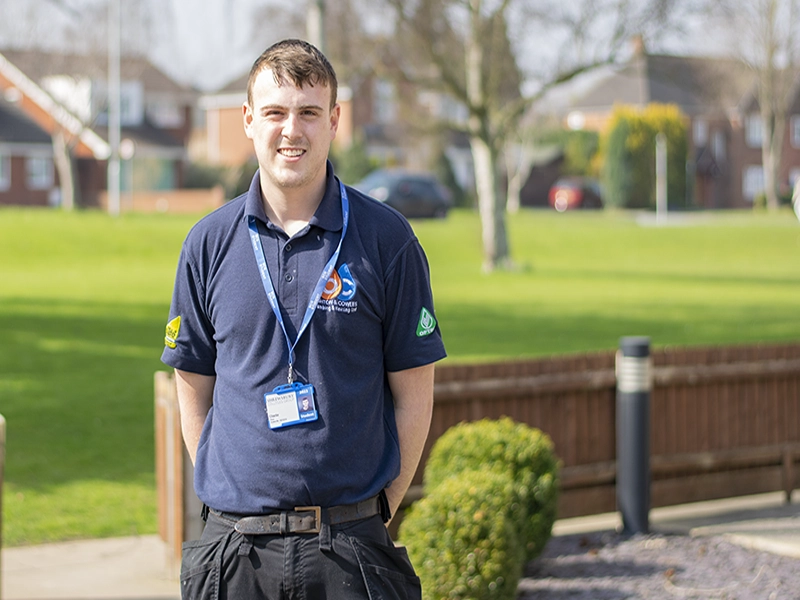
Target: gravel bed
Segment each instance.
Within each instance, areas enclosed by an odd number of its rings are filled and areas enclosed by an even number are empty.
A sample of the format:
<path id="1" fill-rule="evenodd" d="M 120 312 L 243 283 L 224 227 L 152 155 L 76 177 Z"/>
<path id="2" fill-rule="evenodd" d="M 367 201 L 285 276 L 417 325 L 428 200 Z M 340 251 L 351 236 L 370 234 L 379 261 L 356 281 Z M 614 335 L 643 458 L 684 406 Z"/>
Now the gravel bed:
<path id="1" fill-rule="evenodd" d="M 529 564 L 519 586 L 518 600 L 599 600 L 691 598 L 737 600 L 800 600 L 800 560 L 767 552 L 752 550 L 729 542 L 722 536 L 696 537 L 658 533 L 628 536 L 612 532 L 556 536 L 550 539 L 542 555 Z"/>

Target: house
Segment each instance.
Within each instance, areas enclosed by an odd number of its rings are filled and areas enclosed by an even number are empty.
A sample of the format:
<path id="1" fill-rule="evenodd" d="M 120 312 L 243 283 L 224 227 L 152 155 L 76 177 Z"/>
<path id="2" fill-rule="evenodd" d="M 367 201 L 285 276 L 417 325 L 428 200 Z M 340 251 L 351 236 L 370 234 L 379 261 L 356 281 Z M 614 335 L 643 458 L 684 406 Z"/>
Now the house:
<path id="1" fill-rule="evenodd" d="M 630 61 L 607 72 L 586 91 L 572 99 L 561 112 L 564 124 L 571 128 L 602 131 L 609 119 L 615 103 L 643 107 L 650 103 L 676 104 L 688 119 L 689 144 L 688 187 L 693 196 L 688 204 L 702 208 L 732 208 L 752 206 L 754 198 L 763 191 L 764 180 L 761 157 L 761 119 L 757 104 L 755 73 L 740 61 L 720 58 L 688 57 L 648 54 L 640 41 Z M 798 94 L 787 125 L 779 180 L 788 189 L 800 175 L 800 94 Z"/>
<path id="2" fill-rule="evenodd" d="M 106 58 L 101 56 L 52 54 L 39 51 L 0 51 L 0 91 L 3 96 L 6 119 L 14 118 L 17 135 L 24 131 L 38 140 L 36 149 L 40 170 L 52 173 L 47 194 L 49 203 L 59 203 L 59 178 L 53 167 L 53 142 L 61 133 L 70 149 L 79 204 L 86 206 L 100 206 L 106 186 L 107 161 L 111 151 L 108 141 L 108 91 Z M 184 174 L 196 92 L 175 82 L 141 56 L 121 59 L 121 128 L 122 192 L 168 190 L 180 187 Z M 16 204 L 41 204 L 42 189 L 29 189 L 15 181 L 15 171 L 9 170 L 11 181 L 0 202 Z M 30 148 L 5 142 L 0 148 L 1 161 L 14 165 L 34 151 Z M 52 140 L 46 151 L 42 133 Z M 34 137 L 30 125 L 38 126 L 39 134 Z M 43 174 L 37 185 L 45 186 Z M 24 122 L 28 123 L 28 129 L 21 128 Z M 0 139 L 7 135 L 3 128 Z"/>
<path id="3" fill-rule="evenodd" d="M 46 206 L 56 202 L 55 191 L 55 177 L 52 159 L 53 149 L 51 136 L 32 120 L 4 95 L 0 97 L 0 205 L 9 204 L 23 204 L 31 206 Z M 11 93 L 11 101 L 16 97 Z"/>
<path id="4" fill-rule="evenodd" d="M 236 78 L 220 89 L 199 97 L 198 105 L 200 115 L 189 145 L 189 154 L 192 161 L 213 165 L 229 167 L 240 167 L 255 157 L 252 144 L 244 133 L 242 106 L 246 99 L 246 90 L 248 73 Z"/>

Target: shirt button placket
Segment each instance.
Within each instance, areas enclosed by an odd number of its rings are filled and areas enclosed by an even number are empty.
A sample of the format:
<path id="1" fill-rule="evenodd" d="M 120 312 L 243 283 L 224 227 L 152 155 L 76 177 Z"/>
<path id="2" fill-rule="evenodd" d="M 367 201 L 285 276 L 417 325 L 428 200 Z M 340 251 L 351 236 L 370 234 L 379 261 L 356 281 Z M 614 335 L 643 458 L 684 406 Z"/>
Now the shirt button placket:
<path id="1" fill-rule="evenodd" d="M 288 241 L 283 247 L 282 256 L 282 266 L 284 287 L 282 301 L 290 314 L 294 314 L 297 309 L 298 311 L 299 303 L 295 282 L 297 274 L 297 254 L 293 252 L 294 248 L 294 243 Z"/>

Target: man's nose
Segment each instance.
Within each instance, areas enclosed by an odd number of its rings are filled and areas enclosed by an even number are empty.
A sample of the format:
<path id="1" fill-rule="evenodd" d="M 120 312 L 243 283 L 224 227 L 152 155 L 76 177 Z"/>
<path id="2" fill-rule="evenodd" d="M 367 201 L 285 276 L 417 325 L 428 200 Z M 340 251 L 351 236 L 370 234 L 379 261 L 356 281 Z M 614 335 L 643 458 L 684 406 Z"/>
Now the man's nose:
<path id="1" fill-rule="evenodd" d="M 282 131 L 283 136 L 288 139 L 296 139 L 301 133 L 299 116 L 291 113 L 285 119 Z"/>

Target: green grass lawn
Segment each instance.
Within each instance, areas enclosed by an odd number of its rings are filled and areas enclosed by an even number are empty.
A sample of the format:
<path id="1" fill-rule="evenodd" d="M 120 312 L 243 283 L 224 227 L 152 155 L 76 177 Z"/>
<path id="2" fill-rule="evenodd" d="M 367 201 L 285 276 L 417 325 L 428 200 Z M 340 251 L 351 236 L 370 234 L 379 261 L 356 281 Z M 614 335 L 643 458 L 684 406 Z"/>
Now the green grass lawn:
<path id="1" fill-rule="evenodd" d="M 790 211 L 776 215 L 744 213 L 675 216 L 676 224 L 667 227 L 639 226 L 635 215 L 614 212 L 558 214 L 554 212 L 528 211 L 509 219 L 511 246 L 520 271 L 480 276 L 480 228 L 473 214 L 455 214 L 445 223 L 426 222 L 414 223 L 431 261 L 436 307 L 451 358 L 461 361 L 492 360 L 518 356 L 535 356 L 614 348 L 622 335 L 649 335 L 654 345 L 698 345 L 790 340 L 800 340 L 800 225 Z"/>
<path id="2" fill-rule="evenodd" d="M 64 214 L 52 211 L 0 210 L 0 412 L 7 418 L 7 458 L 4 497 L 4 544 L 16 545 L 66 539 L 156 532 L 153 433 L 153 372 L 164 368 L 159 360 L 175 267 L 182 239 L 197 217 L 127 215 L 115 220 L 98 213 Z M 634 215 L 620 213 L 562 214 L 546 211 L 526 211 L 509 219 L 511 242 L 519 270 L 485 275 L 480 272 L 480 229 L 476 214 L 457 210 L 447 220 L 413 222 L 430 258 L 437 312 L 451 361 L 483 361 L 614 348 L 622 335 L 650 335 L 655 346 L 800 340 L 800 225 L 789 211 L 774 215 L 742 213 L 693 216 L 690 224 L 658 228 L 638 225 Z"/>

